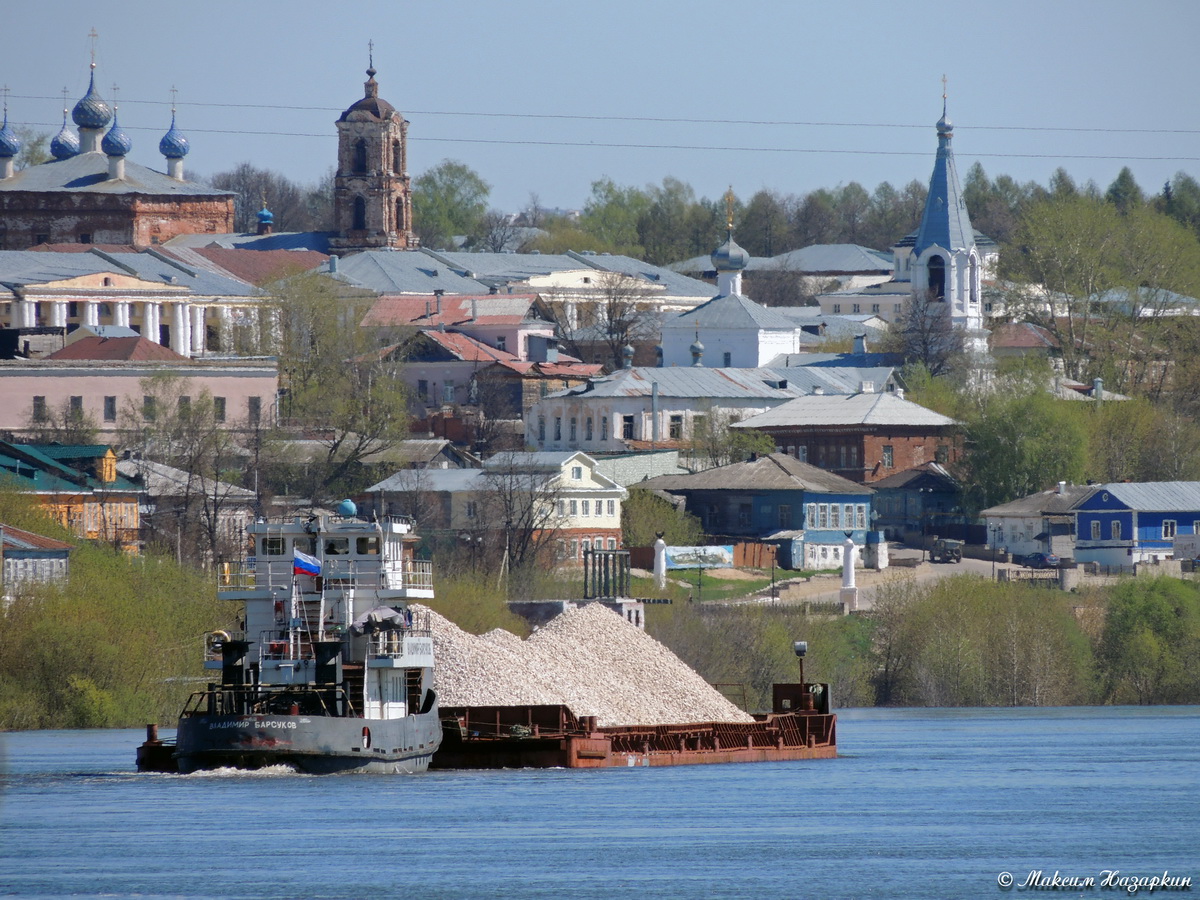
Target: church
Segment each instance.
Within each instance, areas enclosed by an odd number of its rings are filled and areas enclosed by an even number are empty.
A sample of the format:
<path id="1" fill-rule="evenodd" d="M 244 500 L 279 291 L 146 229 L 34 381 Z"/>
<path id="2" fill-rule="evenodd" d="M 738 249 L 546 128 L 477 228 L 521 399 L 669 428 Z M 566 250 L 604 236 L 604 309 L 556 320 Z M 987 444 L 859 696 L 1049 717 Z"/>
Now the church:
<path id="1" fill-rule="evenodd" d="M 174 111 L 169 129 L 158 144 L 165 161 L 166 174 L 130 160 L 133 143 L 118 121 L 118 110 L 108 105 L 96 90 L 94 61 L 87 93 L 71 110 L 71 120 L 78 129 L 78 135 L 70 128 L 64 108 L 62 130 L 50 141 L 51 160 L 15 172 L 14 160 L 22 146 L 7 120 L 7 109 L 0 132 L 0 250 L 23 250 L 42 244 L 95 244 L 147 246 L 160 244 L 180 234 L 231 232 L 234 218 L 234 195 L 184 180 L 183 161 L 189 150 L 188 140 L 176 126 Z"/>

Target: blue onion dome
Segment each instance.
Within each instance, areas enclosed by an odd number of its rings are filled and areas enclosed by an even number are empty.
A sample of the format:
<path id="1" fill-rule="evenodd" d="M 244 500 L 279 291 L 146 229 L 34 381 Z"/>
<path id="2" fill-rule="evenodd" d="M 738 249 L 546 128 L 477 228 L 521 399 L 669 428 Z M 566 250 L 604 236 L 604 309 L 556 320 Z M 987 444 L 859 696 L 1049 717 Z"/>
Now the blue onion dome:
<path id="1" fill-rule="evenodd" d="M 267 207 L 264 201 L 264 206 L 257 214 L 257 220 L 259 224 L 266 225 L 273 224 L 273 214 Z"/>
<path id="2" fill-rule="evenodd" d="M 697 336 L 696 340 L 690 345 L 689 349 L 692 354 L 702 354 L 705 349 L 704 346 Z"/>
<path id="3" fill-rule="evenodd" d="M 88 93 L 75 106 L 72 112 L 72 118 L 75 124 L 81 128 L 100 129 L 105 128 L 114 118 L 113 112 L 102 99 L 94 87 L 94 69 L 89 82 Z"/>
<path id="4" fill-rule="evenodd" d="M 948 116 L 944 112 L 942 117 L 938 121 L 936 125 L 937 132 L 939 136 L 950 136 L 953 130 L 953 126 L 951 121 Z"/>
<path id="5" fill-rule="evenodd" d="M 132 142 L 128 135 L 121 128 L 114 111 L 112 127 L 103 138 L 101 148 L 106 155 L 112 157 L 122 157 L 128 155 L 132 147 Z"/>
<path id="6" fill-rule="evenodd" d="M 733 240 L 732 231 L 730 231 L 726 241 L 712 253 L 710 258 L 716 271 L 739 271 L 745 269 L 750 260 L 750 255 Z"/>
<path id="7" fill-rule="evenodd" d="M 7 110 L 5 110 L 3 122 L 0 126 L 0 158 L 9 158 L 17 156 L 23 144 L 13 129 L 9 126 L 7 118 Z"/>
<path id="8" fill-rule="evenodd" d="M 52 140 L 50 144 L 50 151 L 53 157 L 58 160 L 63 160 L 71 158 L 79 154 L 80 150 L 80 142 L 78 136 L 67 126 L 67 110 L 64 108 L 63 123 L 61 130 Z"/>
<path id="9" fill-rule="evenodd" d="M 190 148 L 189 142 L 185 135 L 176 128 L 175 113 L 173 109 L 170 128 L 160 141 L 159 150 L 162 155 L 169 159 L 181 159 L 186 156 Z"/>

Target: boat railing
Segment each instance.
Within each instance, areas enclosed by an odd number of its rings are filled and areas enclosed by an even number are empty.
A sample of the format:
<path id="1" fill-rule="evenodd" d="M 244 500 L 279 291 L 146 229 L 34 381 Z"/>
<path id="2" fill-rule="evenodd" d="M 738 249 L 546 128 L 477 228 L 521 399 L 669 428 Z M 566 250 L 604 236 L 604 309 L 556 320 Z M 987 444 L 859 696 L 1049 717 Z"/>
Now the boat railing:
<path id="1" fill-rule="evenodd" d="M 363 558 L 335 557 L 323 557 L 320 576 L 296 574 L 291 558 L 271 559 L 254 558 L 222 564 L 218 570 L 218 588 L 222 590 L 290 590 L 294 583 L 304 594 L 328 588 L 380 589 L 401 590 L 406 589 L 433 590 L 432 562 L 427 560 L 384 560 L 379 557 Z"/>
<path id="2" fill-rule="evenodd" d="M 245 632 L 241 631 L 219 630 L 206 634 L 203 639 L 204 647 L 204 662 L 219 662 L 223 660 L 224 645 L 226 641 L 244 641 L 246 637 Z"/>
<path id="3" fill-rule="evenodd" d="M 428 610 L 414 613 L 410 608 L 407 613 L 404 624 L 400 627 L 384 629 L 368 634 L 367 659 L 402 659 L 404 655 L 404 639 L 410 637 L 432 637 L 430 615 Z"/>

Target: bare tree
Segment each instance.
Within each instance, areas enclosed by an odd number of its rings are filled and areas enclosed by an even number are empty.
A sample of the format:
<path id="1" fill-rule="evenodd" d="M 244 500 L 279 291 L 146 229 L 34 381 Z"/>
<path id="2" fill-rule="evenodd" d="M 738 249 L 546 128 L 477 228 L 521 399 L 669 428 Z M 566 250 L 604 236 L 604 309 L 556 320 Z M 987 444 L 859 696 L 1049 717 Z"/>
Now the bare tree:
<path id="1" fill-rule="evenodd" d="M 955 327 L 951 319 L 948 303 L 930 292 L 924 292 L 912 296 L 905 304 L 884 348 L 902 352 L 907 362 L 920 362 L 934 377 L 949 372 L 962 360 L 965 351 L 963 333 Z"/>
<path id="2" fill-rule="evenodd" d="M 661 337 L 661 313 L 653 286 L 638 278 L 621 272 L 607 271 L 599 273 L 593 288 L 587 291 L 561 292 L 552 296 L 548 304 L 557 322 L 560 339 L 569 352 L 581 359 L 601 362 L 613 368 L 621 367 L 625 346 L 658 342 Z"/>
<path id="3" fill-rule="evenodd" d="M 494 529 L 503 527 L 504 545 L 510 570 L 521 570 L 546 557 L 556 541 L 561 520 L 558 510 L 561 471 L 558 466 L 540 464 L 532 454 L 507 452 L 492 457 L 486 464 L 486 490 L 481 501 L 483 505 L 483 520 Z"/>
<path id="4" fill-rule="evenodd" d="M 506 213 L 493 209 L 482 216 L 475 231 L 469 236 L 468 246 L 473 249 L 497 253 L 520 250 L 520 238 L 522 230 L 513 217 Z"/>

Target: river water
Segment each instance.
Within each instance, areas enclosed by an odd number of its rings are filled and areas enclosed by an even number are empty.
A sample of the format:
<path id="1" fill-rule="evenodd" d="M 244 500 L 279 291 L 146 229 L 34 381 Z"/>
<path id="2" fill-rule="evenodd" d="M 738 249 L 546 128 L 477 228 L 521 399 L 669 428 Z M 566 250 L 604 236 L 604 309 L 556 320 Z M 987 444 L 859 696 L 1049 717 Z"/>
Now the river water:
<path id="1" fill-rule="evenodd" d="M 140 775 L 133 768 L 140 731 L 64 731 L 0 734 L 0 897 L 323 898 L 967 898 L 1040 893 L 1022 885 L 1039 869 L 1042 879 L 1094 878 L 1095 887 L 1067 891 L 1068 896 L 1129 896 L 1110 876 L 1191 878 L 1200 893 L 1200 707 L 967 710 L 847 710 L 839 713 L 839 759 L 822 761 L 582 771 L 536 770 L 431 773 L 414 777 L 302 776 L 287 773 Z"/>

